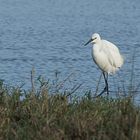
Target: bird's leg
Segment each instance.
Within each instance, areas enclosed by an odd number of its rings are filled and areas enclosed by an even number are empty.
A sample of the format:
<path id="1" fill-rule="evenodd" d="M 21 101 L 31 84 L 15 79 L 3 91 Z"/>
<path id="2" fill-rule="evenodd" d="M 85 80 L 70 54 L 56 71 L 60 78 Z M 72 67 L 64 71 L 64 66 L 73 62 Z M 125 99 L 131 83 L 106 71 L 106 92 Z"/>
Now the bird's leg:
<path id="1" fill-rule="evenodd" d="M 109 91 L 108 82 L 108 74 L 107 72 L 106 77 L 107 89 L 107 95 L 109 95 Z"/>
<path id="2" fill-rule="evenodd" d="M 95 98 L 100 96 L 105 92 L 107 91 L 106 81 L 107 81 L 105 77 L 105 74 L 106 73 L 102 72 L 104 76 L 105 83 L 105 87 L 102 91 L 101 93 L 94 97 Z"/>
<path id="3" fill-rule="evenodd" d="M 106 85 L 104 89 L 106 92 L 107 90 L 107 95 L 109 95 L 108 84 L 108 73 L 105 75 L 104 71 L 103 73 L 104 78 L 105 82 L 105 86 Z"/>

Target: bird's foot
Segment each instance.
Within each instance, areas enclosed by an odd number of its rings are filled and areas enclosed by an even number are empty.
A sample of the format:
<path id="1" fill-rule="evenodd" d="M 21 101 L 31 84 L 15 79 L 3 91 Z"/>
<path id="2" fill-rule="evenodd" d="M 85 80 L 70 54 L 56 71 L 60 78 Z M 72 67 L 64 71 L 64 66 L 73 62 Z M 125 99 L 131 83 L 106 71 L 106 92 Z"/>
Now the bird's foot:
<path id="1" fill-rule="evenodd" d="M 99 97 L 105 92 L 107 91 L 107 90 L 106 86 L 101 93 L 94 97 L 94 98 Z"/>

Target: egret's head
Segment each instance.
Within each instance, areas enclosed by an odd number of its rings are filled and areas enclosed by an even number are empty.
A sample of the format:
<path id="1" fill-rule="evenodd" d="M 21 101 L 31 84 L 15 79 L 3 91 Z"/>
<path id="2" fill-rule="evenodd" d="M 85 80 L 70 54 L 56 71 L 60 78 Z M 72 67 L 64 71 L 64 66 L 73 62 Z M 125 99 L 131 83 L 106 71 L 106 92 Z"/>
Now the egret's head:
<path id="1" fill-rule="evenodd" d="M 98 33 L 94 33 L 91 38 L 85 45 L 85 46 L 91 42 L 93 44 L 98 43 L 101 39 L 99 34 Z"/>

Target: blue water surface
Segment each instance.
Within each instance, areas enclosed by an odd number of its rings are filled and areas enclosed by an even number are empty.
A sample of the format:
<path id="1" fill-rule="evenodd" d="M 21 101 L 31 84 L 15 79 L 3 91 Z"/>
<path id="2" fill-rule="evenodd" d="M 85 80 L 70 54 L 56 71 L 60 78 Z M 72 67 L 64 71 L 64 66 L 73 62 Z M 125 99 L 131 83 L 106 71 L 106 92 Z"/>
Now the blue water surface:
<path id="1" fill-rule="evenodd" d="M 119 89 L 127 91 L 132 82 L 135 89 L 140 81 L 140 7 L 140 0 L 119 0 L 115 1 L 107 0 L 103 1 L 103 0 L 50 0 L 1 0 L 0 3 L 0 79 L 4 79 L 5 83 L 12 85 L 20 86 L 24 83 L 25 88 L 31 88 L 30 79 L 30 72 L 33 66 L 36 72 L 36 76 L 41 75 L 47 79 L 55 79 L 56 70 L 59 74 L 60 81 L 63 81 L 68 75 L 73 74 L 64 85 L 73 87 L 73 85 L 83 83 L 79 90 L 90 90 L 94 91 L 101 72 L 97 67 L 92 60 L 91 51 L 92 45 L 85 46 L 83 45 L 91 36 L 94 32 L 98 32 L 102 38 L 109 40 L 118 46 L 125 59 L 125 64 L 117 74 L 109 77 L 110 90 L 115 91 Z M 103 89 L 103 79 L 99 87 Z"/>

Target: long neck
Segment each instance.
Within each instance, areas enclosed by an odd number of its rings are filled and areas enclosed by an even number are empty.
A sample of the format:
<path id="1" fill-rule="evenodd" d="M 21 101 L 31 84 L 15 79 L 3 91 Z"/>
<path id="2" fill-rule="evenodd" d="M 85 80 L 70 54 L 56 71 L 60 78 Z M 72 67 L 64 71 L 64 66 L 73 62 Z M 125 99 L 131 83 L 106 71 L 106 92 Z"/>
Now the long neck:
<path id="1" fill-rule="evenodd" d="M 94 44 L 93 45 L 92 49 L 93 51 L 94 56 L 95 55 L 99 53 L 102 49 L 102 41 L 100 41 Z"/>

